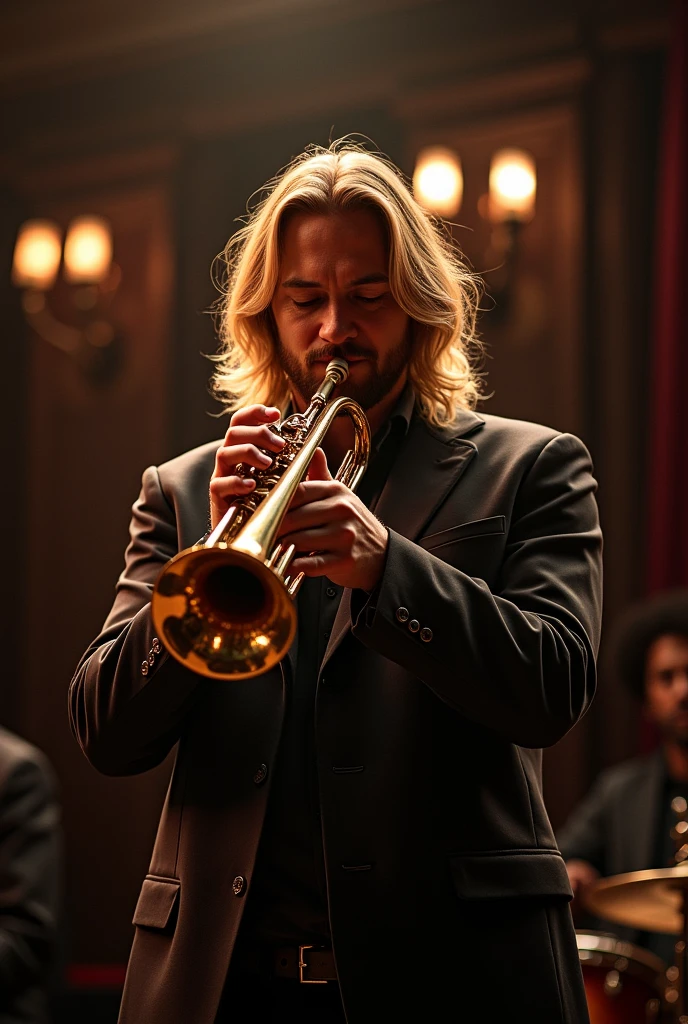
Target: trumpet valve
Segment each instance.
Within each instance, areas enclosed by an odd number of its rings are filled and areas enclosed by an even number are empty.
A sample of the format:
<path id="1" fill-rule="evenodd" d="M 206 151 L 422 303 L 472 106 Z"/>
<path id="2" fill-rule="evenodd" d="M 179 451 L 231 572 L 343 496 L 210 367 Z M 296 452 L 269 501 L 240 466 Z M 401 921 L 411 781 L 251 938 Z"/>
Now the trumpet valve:
<path id="1" fill-rule="evenodd" d="M 282 579 L 287 568 L 295 550 L 295 545 L 291 544 L 285 549 L 276 562 L 274 566 L 274 572 Z"/>

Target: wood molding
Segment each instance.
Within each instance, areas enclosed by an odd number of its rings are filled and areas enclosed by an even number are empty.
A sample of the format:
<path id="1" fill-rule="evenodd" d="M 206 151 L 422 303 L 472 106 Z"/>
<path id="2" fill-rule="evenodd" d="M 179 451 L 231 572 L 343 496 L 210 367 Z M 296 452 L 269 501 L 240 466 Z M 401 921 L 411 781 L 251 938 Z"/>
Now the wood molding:
<path id="1" fill-rule="evenodd" d="M 73 193 L 82 196 L 85 191 L 115 182 L 120 183 L 130 183 L 158 177 L 168 177 L 179 161 L 179 147 L 171 145 L 158 145 L 141 149 L 109 152 L 90 156 L 85 159 L 58 159 L 47 164 L 41 161 L 22 160 L 17 157 L 0 159 L 0 179 L 10 182 L 17 194 L 29 199 L 50 197 L 66 193 Z"/>
<path id="2" fill-rule="evenodd" d="M 531 105 L 539 101 L 551 102 L 578 93 L 592 75 L 592 64 L 589 58 L 581 54 L 541 63 L 532 66 L 511 68 L 504 72 L 478 76 L 454 81 L 450 85 L 442 84 L 401 98 L 396 106 L 396 112 L 404 121 L 421 122 L 431 119 L 434 123 L 449 118 L 463 117 L 496 109 L 501 111 L 519 106 Z"/>
<path id="3" fill-rule="evenodd" d="M 92 0 L 81 0 L 65 5 L 46 4 L 40 18 L 36 18 L 35 5 L 25 8 L 19 5 L 3 16 L 0 51 L 0 86 L 34 89 L 37 81 L 48 76 L 69 81 L 106 72 L 156 64 L 194 50 L 245 43 L 262 38 L 278 38 L 293 28 L 298 19 L 306 19 L 309 27 L 332 28 L 376 14 L 393 14 L 406 9 L 414 10 L 438 4 L 442 0 L 347 0 L 347 4 L 334 0 L 234 0 L 230 3 L 213 0 L 196 0 L 195 4 L 168 2 L 161 18 L 160 6 L 154 3 L 130 0 L 113 5 L 94 4 Z"/>

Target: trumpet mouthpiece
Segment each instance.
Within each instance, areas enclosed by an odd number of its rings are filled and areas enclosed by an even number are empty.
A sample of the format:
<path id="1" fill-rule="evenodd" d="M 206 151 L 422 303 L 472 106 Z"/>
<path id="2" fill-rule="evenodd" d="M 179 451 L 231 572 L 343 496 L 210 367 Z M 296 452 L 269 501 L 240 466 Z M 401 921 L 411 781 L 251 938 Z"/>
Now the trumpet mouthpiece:
<path id="1" fill-rule="evenodd" d="M 338 378 L 337 383 L 341 383 L 346 380 L 349 374 L 349 367 L 347 361 L 339 357 L 331 360 L 327 365 L 326 372 L 326 376 L 337 374 Z"/>

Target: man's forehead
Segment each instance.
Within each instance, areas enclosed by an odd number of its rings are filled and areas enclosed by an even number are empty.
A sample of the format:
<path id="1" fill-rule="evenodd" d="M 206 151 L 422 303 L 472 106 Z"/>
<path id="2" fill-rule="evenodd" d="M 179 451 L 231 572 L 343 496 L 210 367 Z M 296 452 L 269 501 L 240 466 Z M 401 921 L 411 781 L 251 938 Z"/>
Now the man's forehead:
<path id="1" fill-rule="evenodd" d="M 647 654 L 648 667 L 654 668 L 676 660 L 688 661 L 688 637 L 673 633 L 667 633 L 656 637 L 649 647 Z"/>
<path id="2" fill-rule="evenodd" d="M 386 261 L 386 242 L 385 235 L 376 216 L 367 210 L 353 210 L 330 213 L 320 213 L 300 211 L 289 216 L 283 230 L 281 252 L 282 262 L 307 261 L 322 262 L 328 259 L 349 260 L 353 261 L 362 259 Z"/>

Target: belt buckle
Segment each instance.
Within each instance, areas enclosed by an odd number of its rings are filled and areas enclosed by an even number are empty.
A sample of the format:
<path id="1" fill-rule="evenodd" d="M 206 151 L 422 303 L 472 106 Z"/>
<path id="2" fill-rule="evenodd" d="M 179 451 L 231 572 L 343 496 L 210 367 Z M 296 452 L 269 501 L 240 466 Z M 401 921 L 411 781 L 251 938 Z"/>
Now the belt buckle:
<path id="1" fill-rule="evenodd" d="M 304 958 L 304 951 L 315 948 L 312 944 L 310 945 L 299 945 L 299 958 L 298 962 L 299 974 L 299 982 L 305 984 L 327 984 L 327 980 L 321 980 L 306 978 L 304 975 L 305 970 L 307 970 L 309 965 Z"/>

